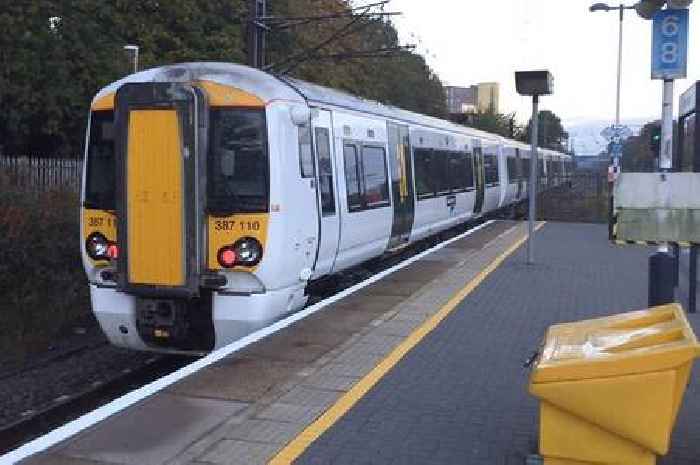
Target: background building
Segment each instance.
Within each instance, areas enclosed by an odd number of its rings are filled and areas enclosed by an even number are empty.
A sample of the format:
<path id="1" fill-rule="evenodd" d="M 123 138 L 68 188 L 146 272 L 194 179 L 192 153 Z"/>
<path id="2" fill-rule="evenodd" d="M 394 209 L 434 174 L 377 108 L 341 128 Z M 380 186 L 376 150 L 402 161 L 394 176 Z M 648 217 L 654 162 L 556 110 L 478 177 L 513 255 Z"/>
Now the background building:
<path id="1" fill-rule="evenodd" d="M 463 113 L 473 113 L 476 108 L 476 99 L 477 87 L 475 86 L 468 87 L 446 86 L 447 107 L 448 113 L 452 114 Z"/>
<path id="2" fill-rule="evenodd" d="M 452 114 L 465 113 L 473 113 L 479 111 L 486 111 L 492 108 L 495 112 L 499 112 L 499 84 L 494 82 L 489 83 L 480 83 L 469 87 L 451 86 L 446 86 L 446 95 L 448 112 Z"/>

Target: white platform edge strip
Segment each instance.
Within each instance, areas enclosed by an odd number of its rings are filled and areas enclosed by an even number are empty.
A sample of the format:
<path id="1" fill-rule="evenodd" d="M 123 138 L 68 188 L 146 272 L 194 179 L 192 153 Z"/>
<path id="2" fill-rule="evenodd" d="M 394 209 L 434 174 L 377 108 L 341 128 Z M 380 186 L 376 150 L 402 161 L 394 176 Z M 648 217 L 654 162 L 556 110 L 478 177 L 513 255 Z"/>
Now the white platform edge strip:
<path id="1" fill-rule="evenodd" d="M 493 223 L 495 220 L 489 220 L 453 238 L 449 239 L 402 262 L 332 296 L 257 331 L 213 352 L 206 356 L 167 375 L 122 396 L 36 439 L 9 452 L 0 458 L 0 465 L 8 465 L 16 463 L 53 446 L 145 399 L 173 384 L 230 355 L 260 340 L 305 318 L 375 282 L 419 260 L 424 257 Z"/>

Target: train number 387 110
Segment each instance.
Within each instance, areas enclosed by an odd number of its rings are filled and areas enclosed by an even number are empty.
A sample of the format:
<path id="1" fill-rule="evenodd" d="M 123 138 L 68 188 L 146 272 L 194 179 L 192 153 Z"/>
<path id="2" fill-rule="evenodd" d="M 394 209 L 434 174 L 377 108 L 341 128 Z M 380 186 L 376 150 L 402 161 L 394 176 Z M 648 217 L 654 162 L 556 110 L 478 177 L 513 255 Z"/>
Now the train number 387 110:
<path id="1" fill-rule="evenodd" d="M 214 226 L 215 230 L 220 231 L 232 231 L 238 229 L 242 231 L 260 231 L 260 221 L 246 221 L 224 220 L 216 220 Z"/>

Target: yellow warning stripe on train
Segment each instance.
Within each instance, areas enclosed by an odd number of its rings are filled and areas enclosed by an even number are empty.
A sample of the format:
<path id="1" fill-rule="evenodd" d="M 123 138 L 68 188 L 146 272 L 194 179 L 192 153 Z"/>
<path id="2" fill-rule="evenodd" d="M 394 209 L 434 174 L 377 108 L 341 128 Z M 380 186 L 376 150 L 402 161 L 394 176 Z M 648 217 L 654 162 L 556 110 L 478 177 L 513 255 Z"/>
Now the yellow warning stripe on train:
<path id="1" fill-rule="evenodd" d="M 265 101 L 254 95 L 237 88 L 233 86 L 221 84 L 212 81 L 202 80 L 196 83 L 207 93 L 209 105 L 213 107 L 239 107 L 262 108 L 265 106 Z M 109 92 L 94 100 L 91 106 L 92 111 L 114 110 L 115 106 L 115 92 Z"/>
<path id="2" fill-rule="evenodd" d="M 94 232 L 98 232 L 104 235 L 108 241 L 116 242 L 117 238 L 117 220 L 116 215 L 112 212 L 104 210 L 92 209 L 84 208 L 82 212 L 82 221 L 83 231 L 82 235 L 84 243 L 86 241 L 88 236 Z M 106 260 L 97 261 L 90 259 L 93 264 L 106 262 Z"/>
<path id="3" fill-rule="evenodd" d="M 91 111 L 96 111 L 113 110 L 115 106 L 115 94 L 113 91 L 102 96 L 94 101 L 91 106 Z"/>
<path id="4" fill-rule="evenodd" d="M 216 83 L 212 81 L 202 80 L 197 83 L 207 93 L 209 105 L 213 107 L 252 107 L 261 108 L 265 106 L 265 102 L 256 96 L 246 92 L 233 86 Z"/>

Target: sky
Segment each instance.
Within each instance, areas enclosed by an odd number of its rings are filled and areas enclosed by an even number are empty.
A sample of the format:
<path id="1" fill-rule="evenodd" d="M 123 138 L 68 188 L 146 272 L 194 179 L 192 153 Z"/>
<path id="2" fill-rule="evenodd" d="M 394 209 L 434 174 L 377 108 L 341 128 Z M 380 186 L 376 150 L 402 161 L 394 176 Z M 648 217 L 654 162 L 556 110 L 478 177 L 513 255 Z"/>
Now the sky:
<path id="1" fill-rule="evenodd" d="M 551 110 L 561 117 L 567 127 L 590 120 L 615 120 L 615 106 L 618 40 L 618 11 L 589 13 L 588 8 L 594 0 L 391 0 L 386 11 L 401 11 L 402 15 L 394 19 L 403 43 L 413 43 L 446 85 L 468 86 L 474 83 L 496 81 L 501 84 L 500 111 L 504 113 L 515 111 L 520 122 L 526 122 L 531 112 L 531 98 L 516 95 L 514 75 L 515 70 L 549 69 L 554 76 L 554 95 L 540 98 L 541 108 Z M 651 35 L 652 23 L 637 16 L 635 10 L 626 10 L 624 20 L 621 107 L 621 119 L 649 121 L 661 117 L 662 82 L 650 79 Z M 700 35 L 693 34 L 693 28 L 700 20 L 700 5 L 690 5 L 690 18 L 688 79 L 675 81 L 674 107 L 677 112 L 678 96 L 700 77 Z"/>

